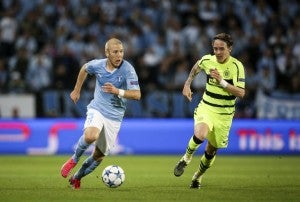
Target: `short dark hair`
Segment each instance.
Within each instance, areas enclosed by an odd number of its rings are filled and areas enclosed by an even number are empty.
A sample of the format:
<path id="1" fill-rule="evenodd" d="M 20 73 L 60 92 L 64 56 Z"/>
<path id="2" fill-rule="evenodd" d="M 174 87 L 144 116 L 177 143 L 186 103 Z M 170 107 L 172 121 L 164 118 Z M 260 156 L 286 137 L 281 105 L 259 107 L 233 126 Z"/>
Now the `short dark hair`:
<path id="1" fill-rule="evenodd" d="M 229 47 L 233 46 L 233 41 L 232 37 L 228 34 L 224 33 L 222 33 L 215 35 L 213 38 L 213 42 L 218 39 L 219 40 L 220 40 L 224 41 L 227 45 Z"/>

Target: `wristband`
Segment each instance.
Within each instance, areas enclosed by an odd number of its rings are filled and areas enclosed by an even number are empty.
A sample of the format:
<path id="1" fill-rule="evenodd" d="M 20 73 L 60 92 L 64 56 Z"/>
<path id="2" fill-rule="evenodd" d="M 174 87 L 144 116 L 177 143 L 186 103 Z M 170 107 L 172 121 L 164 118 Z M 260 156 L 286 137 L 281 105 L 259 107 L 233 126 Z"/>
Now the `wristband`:
<path id="1" fill-rule="evenodd" d="M 125 91 L 126 90 L 120 89 L 119 90 L 118 96 L 120 97 L 124 97 Z"/>
<path id="2" fill-rule="evenodd" d="M 224 88 L 226 88 L 228 84 L 228 82 L 223 79 L 220 81 L 220 85 Z"/>

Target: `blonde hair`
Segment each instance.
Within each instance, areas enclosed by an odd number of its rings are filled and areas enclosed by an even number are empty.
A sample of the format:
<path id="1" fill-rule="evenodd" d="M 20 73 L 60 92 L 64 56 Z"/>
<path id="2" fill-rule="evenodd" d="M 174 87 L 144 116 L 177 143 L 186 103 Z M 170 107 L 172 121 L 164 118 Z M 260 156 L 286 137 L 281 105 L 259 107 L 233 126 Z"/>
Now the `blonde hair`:
<path id="1" fill-rule="evenodd" d="M 105 52 L 109 50 L 109 47 L 114 44 L 118 44 L 123 45 L 121 41 L 119 39 L 115 38 L 112 38 L 108 40 L 105 45 Z"/>

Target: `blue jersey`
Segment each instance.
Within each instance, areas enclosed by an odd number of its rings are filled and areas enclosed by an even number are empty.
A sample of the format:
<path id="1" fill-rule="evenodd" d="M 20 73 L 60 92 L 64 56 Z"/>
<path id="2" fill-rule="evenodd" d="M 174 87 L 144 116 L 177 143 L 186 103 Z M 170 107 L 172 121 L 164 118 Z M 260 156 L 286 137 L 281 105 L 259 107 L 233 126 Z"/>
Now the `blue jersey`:
<path id="1" fill-rule="evenodd" d="M 127 90 L 138 90 L 140 89 L 138 81 L 138 77 L 135 70 L 131 64 L 125 60 L 120 65 L 115 71 L 111 72 L 107 71 L 106 68 L 107 59 L 96 59 L 87 63 L 86 68 L 87 73 L 96 77 L 96 82 L 94 94 L 94 98 L 86 108 L 92 108 L 97 110 L 106 118 L 118 121 L 122 121 L 125 113 L 126 105 L 126 98 L 119 98 L 118 95 L 113 94 L 105 92 L 101 88 L 104 84 L 108 82 L 113 84 L 117 88 Z"/>

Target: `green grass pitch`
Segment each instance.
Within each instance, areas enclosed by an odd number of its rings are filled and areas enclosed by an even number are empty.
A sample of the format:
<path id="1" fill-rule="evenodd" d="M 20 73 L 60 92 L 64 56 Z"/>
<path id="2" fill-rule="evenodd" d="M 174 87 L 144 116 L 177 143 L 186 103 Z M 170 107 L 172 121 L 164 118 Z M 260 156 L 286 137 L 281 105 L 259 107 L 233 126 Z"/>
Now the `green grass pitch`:
<path id="1" fill-rule="evenodd" d="M 41 202 L 54 201 L 60 201 L 64 202 L 71 201 L 152 201 L 150 202 L 159 201 L 190 201 L 236 201 L 240 202 L 247 201 L 286 201 L 290 202 L 295 201 L 300 201 L 300 160 L 299 156 L 236 156 L 218 155 L 214 165 L 207 171 L 202 183 L 202 189 L 189 189 L 191 178 L 199 163 L 199 156 L 194 156 L 194 158 L 181 177 L 175 177 L 173 174 L 173 168 L 181 156 L 148 156 L 122 155 L 120 156 L 108 156 L 94 172 L 82 179 L 80 190 L 73 190 L 68 187 L 68 179 L 60 177 L 60 167 L 69 156 L 0 156 L 0 201 L 6 202 L 13 201 L 37 201 Z M 115 189 L 106 187 L 100 179 L 103 168 L 111 164 L 116 164 L 121 166 L 124 170 L 127 178 L 121 187 Z M 80 163 L 84 160 L 86 156 L 82 156 Z M 78 164 L 75 170 L 79 168 Z"/>

